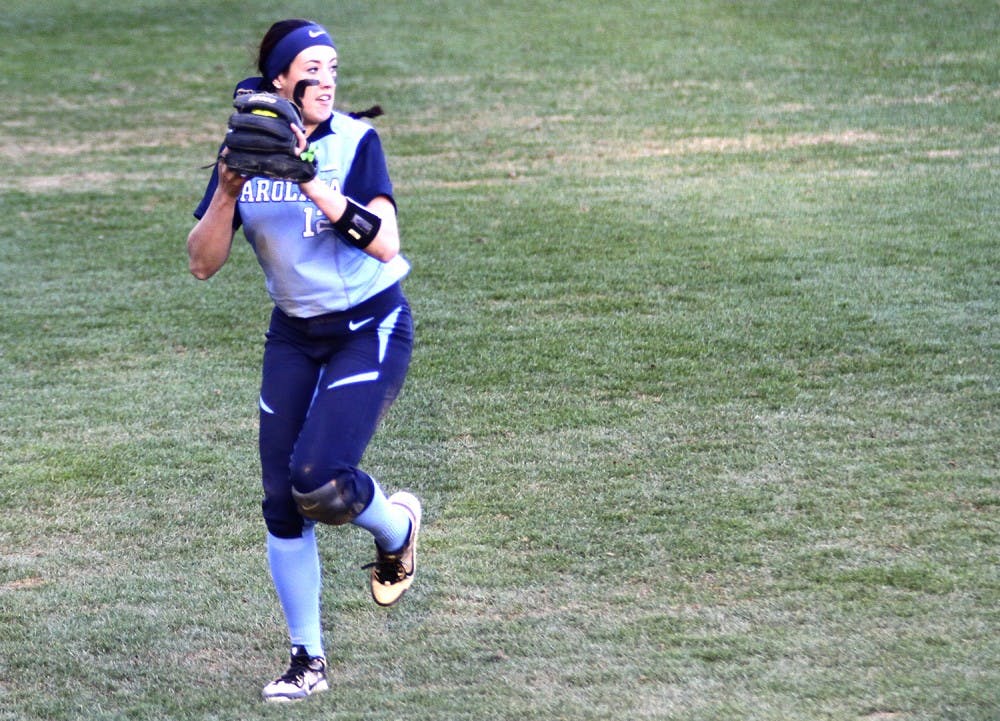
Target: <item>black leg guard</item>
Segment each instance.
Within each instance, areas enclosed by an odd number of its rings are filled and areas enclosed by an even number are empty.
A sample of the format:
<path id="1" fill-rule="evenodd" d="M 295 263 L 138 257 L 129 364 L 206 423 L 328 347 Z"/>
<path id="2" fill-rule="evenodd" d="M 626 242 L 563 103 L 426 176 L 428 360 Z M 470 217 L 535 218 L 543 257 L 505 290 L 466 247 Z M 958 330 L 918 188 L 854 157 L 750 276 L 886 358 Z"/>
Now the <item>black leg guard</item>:
<path id="1" fill-rule="evenodd" d="M 334 478 L 324 485 L 308 493 L 301 493 L 293 488 L 292 495 L 302 516 L 306 518 L 330 525 L 343 525 L 351 522 L 366 509 L 371 500 L 373 489 L 371 483 L 359 484 L 355 477 Z M 364 490 L 359 489 L 360 484 Z"/>

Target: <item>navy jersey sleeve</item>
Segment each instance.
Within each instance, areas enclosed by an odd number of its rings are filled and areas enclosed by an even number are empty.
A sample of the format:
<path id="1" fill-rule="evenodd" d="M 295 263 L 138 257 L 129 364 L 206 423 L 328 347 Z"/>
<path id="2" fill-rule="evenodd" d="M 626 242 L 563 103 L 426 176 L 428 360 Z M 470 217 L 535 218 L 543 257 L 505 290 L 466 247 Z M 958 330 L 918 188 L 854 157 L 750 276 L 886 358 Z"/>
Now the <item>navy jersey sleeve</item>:
<path id="1" fill-rule="evenodd" d="M 385 196 L 395 204 L 393 189 L 380 139 L 374 129 L 367 132 L 359 143 L 356 154 L 343 186 L 343 194 L 364 205 L 379 196 Z"/>
<path id="2" fill-rule="evenodd" d="M 218 184 L 218 167 L 217 163 L 214 167 L 203 197 L 193 213 L 194 217 L 200 220 L 207 211 L 214 193 Z M 238 229 L 241 225 L 241 219 L 238 204 L 234 212 L 233 226 L 234 231 Z"/>
<path id="3" fill-rule="evenodd" d="M 194 217 L 200 220 L 207 211 L 210 202 L 218 183 L 218 167 L 217 163 L 213 168 L 211 176 L 202 199 L 193 213 Z"/>

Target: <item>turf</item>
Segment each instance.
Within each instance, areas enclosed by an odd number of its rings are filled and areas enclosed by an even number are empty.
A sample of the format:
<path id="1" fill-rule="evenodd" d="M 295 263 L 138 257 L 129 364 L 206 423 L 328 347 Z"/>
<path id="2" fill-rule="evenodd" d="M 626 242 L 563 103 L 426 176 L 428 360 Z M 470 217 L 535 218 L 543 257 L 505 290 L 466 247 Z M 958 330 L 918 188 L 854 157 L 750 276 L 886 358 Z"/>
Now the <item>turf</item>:
<path id="1" fill-rule="evenodd" d="M 994 1 L 865 2 L 446 2 L 318 3 L 8 0 L 0 11 L 0 89 L 3 93 L 0 264 L 4 290 L 0 358 L 0 719 L 567 719 L 992 721 L 1000 716 L 999 416 L 1000 14 Z M 321 533 L 332 691 L 288 710 L 263 706 L 259 690 L 285 663 L 284 628 L 264 562 L 255 420 L 261 339 L 270 307 L 254 257 L 241 239 L 221 274 L 204 284 L 187 274 L 184 242 L 228 113 L 232 83 L 252 73 L 253 46 L 273 19 L 310 16 L 330 26 L 342 57 L 338 103 L 348 110 L 381 103 L 387 114 L 377 120 L 396 187 L 418 337 L 410 379 L 364 462 L 389 490 L 411 488 L 426 503 L 419 578 L 402 605 L 387 611 L 369 602 L 361 565 L 371 560 L 370 540 L 356 528 Z"/>

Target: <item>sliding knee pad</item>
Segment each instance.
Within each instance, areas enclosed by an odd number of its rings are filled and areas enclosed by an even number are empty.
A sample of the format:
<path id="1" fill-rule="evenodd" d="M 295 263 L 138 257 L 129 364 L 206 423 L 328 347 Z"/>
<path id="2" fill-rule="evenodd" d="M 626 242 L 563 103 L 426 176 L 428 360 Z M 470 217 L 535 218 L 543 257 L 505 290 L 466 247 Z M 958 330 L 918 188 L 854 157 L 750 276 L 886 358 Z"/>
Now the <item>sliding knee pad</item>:
<path id="1" fill-rule="evenodd" d="M 327 483 L 310 492 L 302 493 L 293 488 L 292 494 L 301 515 L 305 518 L 332 525 L 343 525 L 351 522 L 366 509 L 371 500 L 373 492 L 373 483 L 367 475 L 355 469 L 346 470 L 338 473 Z"/>

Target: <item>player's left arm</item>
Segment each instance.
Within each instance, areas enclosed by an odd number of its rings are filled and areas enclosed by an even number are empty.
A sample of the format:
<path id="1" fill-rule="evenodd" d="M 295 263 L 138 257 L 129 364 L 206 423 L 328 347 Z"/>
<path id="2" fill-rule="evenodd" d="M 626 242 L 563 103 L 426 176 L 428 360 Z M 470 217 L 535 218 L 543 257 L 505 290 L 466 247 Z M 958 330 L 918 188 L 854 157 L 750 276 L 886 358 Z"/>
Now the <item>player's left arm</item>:
<path id="1" fill-rule="evenodd" d="M 362 205 L 321 181 L 318 176 L 307 182 L 300 183 L 301 190 L 323 213 L 346 239 L 364 252 L 383 262 L 388 262 L 400 253 L 400 240 L 395 202 L 386 195 L 375 195 L 366 205 Z M 292 127 L 299 142 L 298 152 L 303 152 L 309 146 L 305 134 L 296 127 Z M 381 158 L 381 149 L 379 145 L 378 152 Z"/>
<path id="2" fill-rule="evenodd" d="M 365 206 L 382 220 L 378 234 L 372 244 L 374 248 L 370 247 L 365 251 L 383 262 L 389 261 L 400 252 L 400 241 L 395 204 L 388 198 L 384 196 L 377 196 Z"/>
<path id="3" fill-rule="evenodd" d="M 374 198 L 366 205 L 362 206 L 324 183 L 318 177 L 308 182 L 299 184 L 302 191 L 331 221 L 341 234 L 356 239 L 355 246 L 382 262 L 389 262 L 400 252 L 400 240 L 395 206 L 391 199 L 381 195 Z M 376 224 L 378 228 L 370 236 L 364 231 Z"/>

